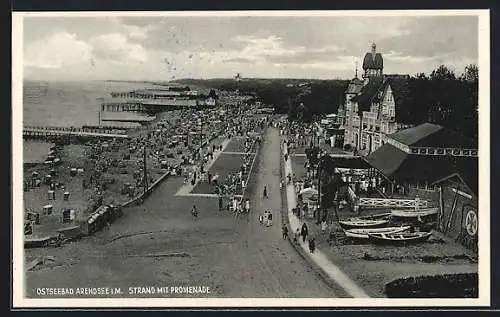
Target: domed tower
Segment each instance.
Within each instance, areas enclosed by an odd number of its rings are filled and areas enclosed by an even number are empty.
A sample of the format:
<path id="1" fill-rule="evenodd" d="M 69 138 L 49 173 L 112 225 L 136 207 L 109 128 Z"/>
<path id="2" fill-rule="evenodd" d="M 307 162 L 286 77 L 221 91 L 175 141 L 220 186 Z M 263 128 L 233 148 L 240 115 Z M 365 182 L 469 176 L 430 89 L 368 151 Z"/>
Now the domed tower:
<path id="1" fill-rule="evenodd" d="M 363 63 L 363 69 L 364 71 L 363 78 L 367 78 L 377 76 L 383 76 L 383 59 L 381 53 L 376 53 L 376 45 L 374 42 L 371 47 L 371 52 L 367 52 L 364 58 Z"/>

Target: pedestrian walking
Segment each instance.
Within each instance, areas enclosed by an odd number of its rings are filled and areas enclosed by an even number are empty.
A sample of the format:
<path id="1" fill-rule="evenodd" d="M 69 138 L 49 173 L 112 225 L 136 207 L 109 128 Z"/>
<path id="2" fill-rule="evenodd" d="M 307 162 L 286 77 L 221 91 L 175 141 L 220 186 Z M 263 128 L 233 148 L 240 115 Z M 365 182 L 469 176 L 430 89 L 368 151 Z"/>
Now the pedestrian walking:
<path id="1" fill-rule="evenodd" d="M 301 234 L 303 242 L 305 242 L 308 234 L 308 228 L 306 223 L 303 223 L 301 230 Z"/>
<path id="2" fill-rule="evenodd" d="M 198 211 L 196 205 L 193 205 L 191 212 L 193 217 L 196 219 L 198 216 Z"/>
<path id="3" fill-rule="evenodd" d="M 309 241 L 309 247 L 310 253 L 314 253 L 315 249 L 315 238 L 311 238 Z"/>
<path id="4" fill-rule="evenodd" d="M 269 212 L 270 214 L 269 210 L 266 209 L 264 212 L 263 219 L 263 223 L 267 228 L 269 225 Z"/>
<path id="5" fill-rule="evenodd" d="M 271 221 L 273 221 L 272 216 L 273 218 L 272 213 L 271 211 L 268 211 L 268 218 L 267 216 L 268 222 L 268 226 L 272 226 L 273 222 Z"/>
<path id="6" fill-rule="evenodd" d="M 246 199 L 245 204 L 245 212 L 249 213 L 250 207 L 250 200 L 248 199 Z"/>
<path id="7" fill-rule="evenodd" d="M 282 229 L 282 233 L 283 239 L 287 239 L 288 237 L 288 227 L 285 225 L 287 224 L 283 224 Z"/>
<path id="8" fill-rule="evenodd" d="M 294 234 L 293 242 L 296 244 L 300 243 L 299 242 L 300 232 L 300 228 L 296 228 L 296 230 Z"/>
<path id="9" fill-rule="evenodd" d="M 222 211 L 223 209 L 223 200 L 222 196 L 219 196 L 218 203 L 219 211 Z"/>

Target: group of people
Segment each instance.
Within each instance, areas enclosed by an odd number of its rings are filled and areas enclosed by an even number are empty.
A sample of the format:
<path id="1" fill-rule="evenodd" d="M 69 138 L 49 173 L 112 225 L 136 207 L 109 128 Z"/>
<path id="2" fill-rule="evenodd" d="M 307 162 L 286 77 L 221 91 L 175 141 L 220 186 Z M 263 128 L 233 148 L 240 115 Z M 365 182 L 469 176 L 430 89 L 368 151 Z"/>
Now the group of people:
<path id="1" fill-rule="evenodd" d="M 234 212 L 235 213 L 249 213 L 250 211 L 250 201 L 247 197 L 247 199 L 240 199 L 236 196 L 233 196 L 229 199 L 225 205 L 224 201 L 224 197 L 223 195 L 219 195 L 218 202 L 218 210 L 221 211 L 225 210 Z"/>
<path id="2" fill-rule="evenodd" d="M 244 192 L 246 185 L 246 179 L 250 170 L 251 159 L 254 157 L 250 155 L 246 155 L 244 160 L 238 172 L 228 174 L 224 180 L 219 179 L 218 175 L 214 178 L 209 183 L 214 185 L 214 192 L 219 195 L 224 196 L 229 196 L 240 195 Z"/>
<path id="3" fill-rule="evenodd" d="M 273 215 L 271 209 L 266 209 L 263 214 L 262 213 L 259 217 L 259 221 L 261 225 L 265 225 L 267 227 L 272 226 L 273 222 Z"/>
<path id="4" fill-rule="evenodd" d="M 302 228 L 297 228 L 293 238 L 293 242 L 298 245 L 301 238 L 303 243 L 305 243 L 309 235 L 309 231 L 308 227 L 306 223 L 302 223 L 304 224 L 300 227 Z M 316 238 L 313 237 L 309 238 L 308 242 L 309 252 L 314 253 L 316 247 L 315 243 L 315 239 Z M 283 238 L 285 238 L 285 233 L 286 231 L 286 236 L 288 236 L 288 229 L 285 230 L 285 227 L 283 230 Z"/>

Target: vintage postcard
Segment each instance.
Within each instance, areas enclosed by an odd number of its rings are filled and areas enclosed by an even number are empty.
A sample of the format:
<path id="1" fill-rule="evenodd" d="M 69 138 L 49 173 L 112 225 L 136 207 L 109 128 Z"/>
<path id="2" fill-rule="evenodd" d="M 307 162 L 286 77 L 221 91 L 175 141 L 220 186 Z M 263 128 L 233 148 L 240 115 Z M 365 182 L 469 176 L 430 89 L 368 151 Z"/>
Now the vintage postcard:
<path id="1" fill-rule="evenodd" d="M 489 109 L 489 11 L 483 10 L 381 11 L 77 12 L 13 13 L 13 307 L 274 307 L 487 306 L 490 302 Z"/>

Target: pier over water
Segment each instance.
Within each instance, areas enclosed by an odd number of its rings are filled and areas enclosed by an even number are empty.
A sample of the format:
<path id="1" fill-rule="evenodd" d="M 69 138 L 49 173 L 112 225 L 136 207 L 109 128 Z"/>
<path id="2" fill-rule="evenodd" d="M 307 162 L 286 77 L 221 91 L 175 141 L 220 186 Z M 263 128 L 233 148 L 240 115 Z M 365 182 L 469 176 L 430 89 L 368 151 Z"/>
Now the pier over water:
<path id="1" fill-rule="evenodd" d="M 69 136 L 89 138 L 119 138 L 124 139 L 129 138 L 126 131 L 114 129 L 104 128 L 85 128 L 63 127 L 34 126 L 33 126 L 23 126 L 23 137 L 46 137 Z"/>

